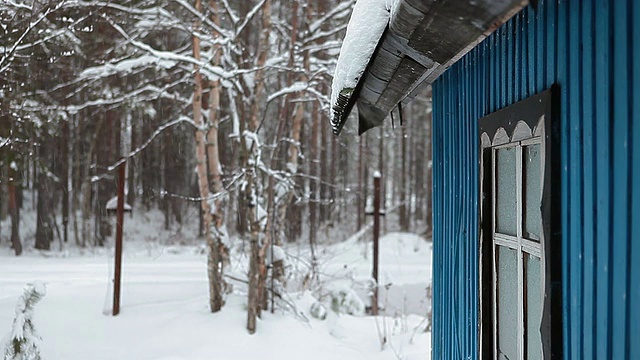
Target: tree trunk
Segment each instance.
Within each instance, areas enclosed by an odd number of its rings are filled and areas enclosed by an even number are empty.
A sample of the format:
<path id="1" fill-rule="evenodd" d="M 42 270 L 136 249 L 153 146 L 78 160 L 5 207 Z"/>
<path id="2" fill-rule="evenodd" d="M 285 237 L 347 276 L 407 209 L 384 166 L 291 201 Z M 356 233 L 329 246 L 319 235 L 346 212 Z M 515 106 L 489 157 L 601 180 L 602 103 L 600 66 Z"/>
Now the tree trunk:
<path id="1" fill-rule="evenodd" d="M 221 273 L 215 278 L 209 281 L 217 281 L 220 286 L 224 285 L 224 281 L 222 277 L 224 272 L 224 265 L 229 263 L 229 250 L 227 247 L 228 235 L 226 231 L 226 208 L 227 204 L 225 196 L 223 195 L 222 166 L 220 158 L 219 133 L 220 119 L 221 85 L 218 79 L 211 81 L 211 87 L 209 95 L 209 130 L 207 134 L 207 146 L 209 178 L 214 198 L 213 203 L 214 208 L 212 211 L 212 235 L 215 242 L 216 251 L 211 253 L 208 261 L 217 266 Z M 222 49 L 219 45 L 214 44 L 213 49 L 214 53 L 213 66 L 219 66 L 221 62 Z M 218 10 L 217 1 L 210 0 L 210 5 L 213 11 L 212 16 L 212 21 L 219 26 L 220 20 L 218 14 Z M 214 32 L 215 37 L 220 35 Z M 217 274 L 210 273 L 212 276 Z"/>
<path id="2" fill-rule="evenodd" d="M 357 231 L 360 231 L 364 223 L 365 217 L 365 205 L 366 200 L 365 189 L 366 185 L 364 176 L 365 160 L 365 136 L 363 135 L 358 138 L 358 182 L 356 202 L 357 210 Z"/>
<path id="3" fill-rule="evenodd" d="M 212 233 L 211 228 L 213 221 L 210 203 L 210 195 L 209 184 L 207 176 L 206 131 L 202 114 L 202 86 L 203 80 L 198 66 L 195 66 L 195 85 L 193 99 L 193 110 L 194 118 L 197 128 L 195 132 L 197 168 L 198 180 L 203 220 L 204 235 L 206 240 L 209 252 L 208 260 L 209 294 L 209 303 L 211 312 L 216 312 L 220 310 L 224 303 L 222 296 L 221 277 L 218 266 L 218 245 Z M 196 59 L 200 61 L 200 41 L 197 36 L 193 36 L 193 54 Z M 201 0 L 196 0 L 195 5 L 196 9 L 201 12 L 202 8 Z M 197 30 L 200 26 L 199 21 L 193 26 Z"/>
<path id="4" fill-rule="evenodd" d="M 319 131 L 318 126 L 319 128 L 319 107 L 318 102 L 313 102 L 312 121 L 310 159 L 310 180 L 309 219 L 309 243 L 312 254 L 312 261 L 315 260 L 315 250 L 318 222 L 318 204 L 319 198 L 318 173 L 318 159 L 319 155 L 318 151 Z"/>
<path id="5" fill-rule="evenodd" d="M 407 207 L 407 149 L 406 128 L 404 124 L 401 128 L 401 165 L 399 186 L 400 210 L 399 208 L 400 216 L 400 226 L 401 230 L 405 232 L 409 231 L 409 227 Z"/>
<path id="6" fill-rule="evenodd" d="M 18 204 L 16 191 L 17 192 L 15 184 L 17 175 L 14 169 L 9 168 L 9 178 L 11 179 L 8 184 L 8 194 L 9 211 L 11 218 L 11 242 L 16 256 L 21 255 L 22 251 L 22 246 L 19 234 L 20 214 L 20 208 Z"/>
<path id="7" fill-rule="evenodd" d="M 291 141 L 288 144 L 288 156 L 286 165 L 286 169 L 289 173 L 289 180 L 293 182 L 292 178 L 298 173 L 298 166 L 300 150 L 300 139 L 302 128 L 304 113 L 304 104 L 300 102 L 296 104 L 293 104 L 294 108 L 290 137 Z M 276 244 L 281 244 L 281 239 L 283 236 L 286 220 L 287 210 L 293 199 L 293 189 L 289 189 L 283 199 L 279 199 L 278 203 L 277 212 L 278 219 L 277 221 Z M 298 1 L 294 1 L 292 7 L 292 27 L 290 47 L 290 52 L 289 67 L 293 68 L 295 65 L 294 51 L 296 48 L 299 24 L 298 7 Z M 309 53 L 305 50 L 304 57 L 304 68 L 308 71 L 310 66 L 309 59 Z M 288 87 L 292 84 L 293 77 L 289 76 L 287 82 Z M 301 97 L 300 92 L 293 95 L 297 98 Z M 306 76 L 301 76 L 300 80 L 305 82 Z M 285 117 L 289 116 L 288 111 L 285 111 Z M 288 102 L 292 99 L 287 96 L 287 103 Z M 291 107 L 287 105 L 287 110 Z"/>
<path id="8" fill-rule="evenodd" d="M 259 205 L 258 201 L 261 197 L 258 192 L 255 156 L 258 144 L 252 141 L 251 152 L 245 159 L 246 182 L 249 199 L 246 209 L 250 230 L 250 241 L 251 249 L 249 275 L 248 306 L 247 328 L 250 334 L 256 333 L 256 317 L 261 315 L 260 303 L 265 290 L 266 272 L 265 260 L 266 256 L 266 250 L 271 246 L 267 240 L 260 247 L 259 238 L 260 229 L 259 220 L 255 215 L 256 209 Z M 265 0 L 262 9 L 262 26 L 259 38 L 258 49 L 258 56 L 256 64 L 254 97 L 251 105 L 250 120 L 248 129 L 252 136 L 257 136 L 256 131 L 258 129 L 260 116 L 265 109 L 261 109 L 265 101 L 264 69 L 269 51 L 269 39 L 271 28 L 271 0 Z M 244 141 L 248 140 L 243 134 Z M 244 148 L 247 148 L 246 142 Z"/>
<path id="9" fill-rule="evenodd" d="M 330 161 L 329 172 L 327 182 L 331 184 L 328 188 L 327 201 L 328 212 L 327 215 L 327 219 L 331 224 L 336 218 L 336 211 L 335 206 L 336 202 L 337 170 L 337 166 L 339 162 L 338 143 L 337 141 L 338 137 L 333 135 L 331 132 L 327 131 L 327 136 L 329 137 L 330 147 L 330 159 L 333 159 Z M 328 126 L 323 126 L 324 128 L 328 128 Z"/>
<path id="10" fill-rule="evenodd" d="M 320 131 L 321 142 L 320 143 L 320 171 L 319 214 L 319 220 L 322 225 L 328 220 L 328 211 L 326 203 L 326 200 L 328 196 L 329 190 L 327 185 L 329 180 L 329 163 L 328 159 L 329 141 L 327 130 L 328 126 L 321 126 Z"/>
<path id="11" fill-rule="evenodd" d="M 128 191 L 126 195 L 126 202 L 133 207 L 135 203 L 135 199 L 136 191 L 135 189 L 136 185 L 135 179 L 137 159 L 135 155 L 127 159 L 127 187 Z M 137 132 L 136 128 L 137 120 L 130 123 L 131 129 L 131 135 L 130 152 L 135 151 L 137 146 Z"/>
<path id="12" fill-rule="evenodd" d="M 63 122 L 62 127 L 62 136 L 60 144 L 61 152 L 61 167 L 60 171 L 61 175 L 62 200 L 62 220 L 63 226 L 64 242 L 68 243 L 69 204 L 70 201 L 69 196 L 69 186 L 70 188 L 69 180 L 70 164 L 69 141 L 69 120 Z"/>
<path id="13" fill-rule="evenodd" d="M 37 186 L 38 190 L 37 211 L 37 222 L 35 240 L 35 248 L 42 250 L 50 250 L 50 245 L 53 240 L 53 228 L 51 211 L 53 211 L 52 201 L 51 197 L 53 193 L 53 190 L 50 176 L 46 174 L 41 174 L 38 178 Z"/>

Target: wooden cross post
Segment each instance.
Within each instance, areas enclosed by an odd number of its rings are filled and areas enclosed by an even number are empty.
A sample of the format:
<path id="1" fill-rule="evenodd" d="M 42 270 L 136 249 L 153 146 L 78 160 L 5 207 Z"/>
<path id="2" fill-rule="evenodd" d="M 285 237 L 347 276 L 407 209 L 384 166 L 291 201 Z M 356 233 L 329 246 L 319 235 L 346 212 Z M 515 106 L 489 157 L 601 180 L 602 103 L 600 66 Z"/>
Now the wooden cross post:
<path id="1" fill-rule="evenodd" d="M 373 228 L 373 267 L 372 276 L 375 282 L 375 285 L 372 297 L 371 308 L 372 315 L 378 315 L 378 285 L 379 281 L 378 277 L 379 261 L 379 246 L 380 224 L 380 216 L 384 216 L 384 212 L 381 211 L 381 174 L 377 170 L 374 174 L 374 190 L 373 213 L 367 211 L 366 215 L 373 215 L 374 219 Z"/>
<path id="2" fill-rule="evenodd" d="M 119 314 L 120 309 L 121 275 L 122 258 L 123 236 L 124 205 L 125 175 L 126 161 L 123 161 L 118 168 L 118 186 L 116 231 L 115 246 L 115 263 L 113 305 L 112 315 L 115 316 Z"/>

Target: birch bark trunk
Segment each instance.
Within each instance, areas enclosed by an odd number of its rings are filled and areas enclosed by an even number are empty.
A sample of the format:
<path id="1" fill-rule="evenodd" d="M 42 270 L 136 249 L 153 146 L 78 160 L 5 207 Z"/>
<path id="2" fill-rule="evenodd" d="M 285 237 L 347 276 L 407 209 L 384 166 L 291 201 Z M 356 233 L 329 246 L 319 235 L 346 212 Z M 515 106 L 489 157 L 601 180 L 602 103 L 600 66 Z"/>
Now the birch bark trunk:
<path id="1" fill-rule="evenodd" d="M 212 213 L 212 228 L 215 245 L 217 249 L 215 253 L 210 254 L 210 261 L 215 262 L 220 270 L 216 280 L 222 286 L 217 290 L 221 292 L 224 287 L 225 283 L 222 277 L 224 273 L 224 265 L 229 263 L 228 249 L 226 245 L 226 241 L 228 236 L 226 229 L 226 202 L 223 194 L 222 169 L 220 157 L 219 134 L 221 89 L 220 80 L 216 79 L 210 82 L 211 88 L 209 94 L 209 130 L 207 134 L 207 150 L 209 179 L 214 196 Z M 218 13 L 218 5 L 216 0 L 210 0 L 209 4 L 212 10 L 212 14 L 211 19 L 216 25 L 220 26 L 220 19 Z M 214 53 L 213 62 L 214 67 L 221 65 L 222 49 L 219 44 L 213 44 L 213 51 Z M 214 32 L 214 38 L 220 35 Z"/>
<path id="2" fill-rule="evenodd" d="M 263 230 L 260 226 L 260 220 L 256 215 L 256 210 L 260 206 L 258 202 L 260 198 L 256 169 L 258 159 L 256 159 L 257 147 L 256 139 L 247 139 L 247 134 L 243 134 L 244 143 L 245 145 L 243 151 L 248 151 L 248 155 L 244 157 L 246 182 L 244 196 L 249 199 L 246 209 L 246 213 L 250 231 L 250 255 L 247 326 L 248 332 L 252 335 L 256 330 L 256 318 L 261 315 L 261 300 L 264 296 L 266 275 L 266 266 L 265 262 L 266 252 L 270 245 L 267 237 L 260 245 L 260 234 Z M 269 52 L 269 39 L 271 28 L 271 0 L 265 0 L 262 9 L 262 24 L 258 45 L 258 56 L 256 64 L 254 95 L 250 111 L 249 136 L 257 137 L 256 132 L 259 126 L 261 110 L 265 102 L 265 75 L 264 68 Z M 247 146 L 249 140 L 251 145 Z"/>
<path id="3" fill-rule="evenodd" d="M 208 249 L 209 302 L 211 312 L 216 312 L 220 310 L 224 303 L 222 296 L 221 276 L 219 266 L 219 252 L 218 243 L 212 233 L 213 218 L 210 200 L 211 197 L 207 175 L 207 157 L 206 140 L 207 132 L 202 113 L 202 104 L 203 82 L 202 75 L 198 66 L 196 64 L 194 75 L 195 85 L 193 99 L 193 109 L 194 121 L 197 127 L 195 132 L 197 171 L 198 183 L 203 220 L 204 234 Z M 200 62 L 200 41 L 198 37 L 194 35 L 192 39 L 193 45 L 193 55 Z M 201 0 L 195 0 L 195 9 L 202 12 L 202 5 Z M 197 29 L 201 26 L 198 20 L 193 28 Z"/>

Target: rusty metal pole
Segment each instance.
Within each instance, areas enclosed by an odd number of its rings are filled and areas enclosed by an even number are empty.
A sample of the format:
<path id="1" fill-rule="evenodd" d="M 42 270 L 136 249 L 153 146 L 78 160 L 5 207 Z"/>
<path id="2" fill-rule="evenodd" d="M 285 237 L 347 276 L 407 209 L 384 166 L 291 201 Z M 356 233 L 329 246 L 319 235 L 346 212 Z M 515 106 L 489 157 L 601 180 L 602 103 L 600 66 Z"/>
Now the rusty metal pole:
<path id="1" fill-rule="evenodd" d="M 120 310 L 121 277 L 122 255 L 123 233 L 124 207 L 124 197 L 125 175 L 126 161 L 123 161 L 121 165 L 118 168 L 118 185 L 117 212 L 115 247 L 115 263 L 113 308 L 112 315 L 115 316 L 119 314 Z"/>
<path id="2" fill-rule="evenodd" d="M 375 286 L 372 299 L 372 315 L 378 315 L 378 279 L 379 251 L 379 245 L 381 205 L 381 176 L 380 172 L 374 172 L 374 202 L 373 204 L 374 208 L 373 239 L 373 272 L 372 276 L 375 281 Z"/>

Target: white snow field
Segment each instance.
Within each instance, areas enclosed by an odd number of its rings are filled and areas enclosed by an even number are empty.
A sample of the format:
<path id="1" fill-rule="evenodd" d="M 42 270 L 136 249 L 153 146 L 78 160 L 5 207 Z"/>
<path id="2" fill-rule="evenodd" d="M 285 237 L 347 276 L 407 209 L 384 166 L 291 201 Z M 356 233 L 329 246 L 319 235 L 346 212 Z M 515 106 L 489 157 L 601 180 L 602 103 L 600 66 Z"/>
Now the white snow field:
<path id="1" fill-rule="evenodd" d="M 10 331 L 16 303 L 26 283 L 41 280 L 47 284 L 47 295 L 35 308 L 34 322 L 41 339 L 43 360 L 88 360 L 111 359 L 115 360 L 242 359 L 332 359 L 402 359 L 407 360 L 430 359 L 431 334 L 425 330 L 428 305 L 426 291 L 431 279 L 431 243 L 411 234 L 393 233 L 381 238 L 381 284 L 392 283 L 388 296 L 379 296 L 387 317 L 338 315 L 330 310 L 326 321 L 315 319 L 309 313 L 309 307 L 314 301 L 310 292 L 289 292 L 290 299 L 302 314 L 296 317 L 291 311 L 278 310 L 273 314 L 264 312 L 255 335 L 246 333 L 246 296 L 241 284 L 234 284 L 234 293 L 227 297 L 227 303 L 221 312 L 214 314 L 208 312 L 206 266 L 205 256 L 198 246 L 143 246 L 144 240 L 129 243 L 125 240 L 123 267 L 123 288 L 121 314 L 116 317 L 104 314 L 111 305 L 109 285 L 112 271 L 110 249 L 81 255 L 79 251 L 53 252 L 47 256 L 31 250 L 17 259 L 4 247 L 0 252 L 0 338 Z M 356 288 L 370 276 L 370 243 L 351 241 L 318 248 L 319 264 L 324 288 L 347 286 Z M 302 248 L 287 248 L 292 258 L 309 256 Z M 241 278 L 244 268 L 242 260 L 230 272 Z M 382 350 L 380 338 L 386 333 L 389 341 Z M 290 261 L 292 269 L 302 262 Z M 366 296 L 366 291 L 362 289 L 358 293 Z"/>

